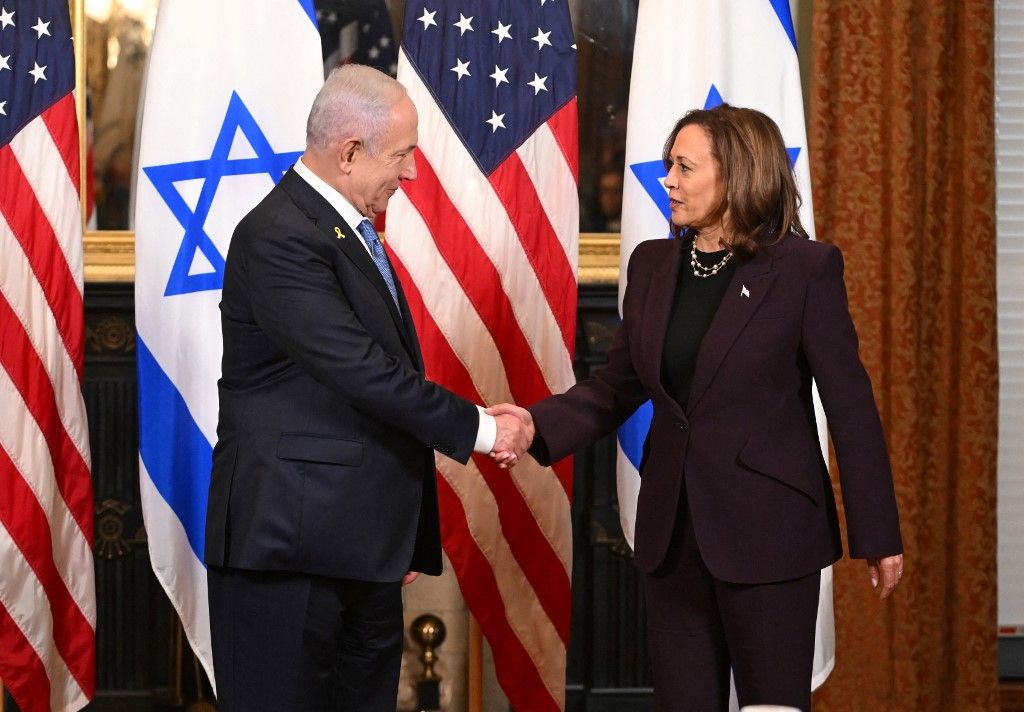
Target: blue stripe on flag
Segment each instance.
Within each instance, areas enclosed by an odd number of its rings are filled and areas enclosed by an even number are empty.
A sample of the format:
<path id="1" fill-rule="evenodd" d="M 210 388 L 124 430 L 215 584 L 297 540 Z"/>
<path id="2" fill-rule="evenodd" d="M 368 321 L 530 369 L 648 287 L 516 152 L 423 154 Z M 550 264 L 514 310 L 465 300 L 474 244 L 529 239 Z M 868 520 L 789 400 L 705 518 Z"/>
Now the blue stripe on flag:
<path id="1" fill-rule="evenodd" d="M 621 425 L 618 431 L 618 439 L 624 453 L 637 471 L 639 472 L 642 456 L 643 445 L 649 431 L 653 412 L 653 406 L 651 401 L 647 401 L 636 410 L 632 416 Z"/>
<path id="2" fill-rule="evenodd" d="M 303 10 L 309 17 L 315 28 L 319 29 L 314 4 L 314 0 L 298 0 Z"/>
<path id="3" fill-rule="evenodd" d="M 140 452 L 143 463 L 157 489 L 181 522 L 190 544 L 200 562 L 204 561 L 205 524 L 212 460 L 212 447 L 191 415 L 184 399 L 141 339 L 137 337 L 138 390 L 139 396 Z"/>
<path id="4" fill-rule="evenodd" d="M 797 50 L 797 45 L 789 0 L 769 0 L 785 31 L 795 51 Z"/>

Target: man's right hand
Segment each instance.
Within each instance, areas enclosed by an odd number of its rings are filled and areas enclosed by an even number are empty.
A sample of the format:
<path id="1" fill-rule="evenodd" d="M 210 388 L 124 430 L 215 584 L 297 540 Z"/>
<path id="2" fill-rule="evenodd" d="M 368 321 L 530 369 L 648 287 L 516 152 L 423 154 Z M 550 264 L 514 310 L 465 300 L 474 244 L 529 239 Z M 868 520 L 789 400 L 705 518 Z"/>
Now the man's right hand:
<path id="1" fill-rule="evenodd" d="M 535 434 L 535 430 L 531 414 L 526 410 L 512 404 L 500 404 L 489 408 L 485 412 L 495 417 L 497 425 L 497 434 L 494 447 L 491 455 L 503 468 L 512 467 L 530 446 Z"/>

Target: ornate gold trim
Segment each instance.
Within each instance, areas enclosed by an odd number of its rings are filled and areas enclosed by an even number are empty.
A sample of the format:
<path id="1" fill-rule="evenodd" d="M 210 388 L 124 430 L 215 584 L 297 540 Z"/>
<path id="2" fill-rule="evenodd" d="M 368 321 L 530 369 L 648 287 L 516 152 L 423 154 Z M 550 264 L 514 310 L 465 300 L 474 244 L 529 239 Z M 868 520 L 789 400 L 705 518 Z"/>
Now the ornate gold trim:
<path id="1" fill-rule="evenodd" d="M 85 234 L 85 277 L 87 282 L 131 282 L 135 279 L 134 231 L 92 231 Z M 584 233 L 580 235 L 579 278 L 580 284 L 617 284 L 619 267 L 619 235 L 615 233 Z"/>
<path id="2" fill-rule="evenodd" d="M 620 235 L 616 233 L 581 233 L 579 251 L 579 284 L 617 284 L 619 273 L 619 255 Z"/>
<path id="3" fill-rule="evenodd" d="M 84 234 L 85 281 L 90 282 L 134 282 L 135 271 L 134 231 L 91 231 Z"/>

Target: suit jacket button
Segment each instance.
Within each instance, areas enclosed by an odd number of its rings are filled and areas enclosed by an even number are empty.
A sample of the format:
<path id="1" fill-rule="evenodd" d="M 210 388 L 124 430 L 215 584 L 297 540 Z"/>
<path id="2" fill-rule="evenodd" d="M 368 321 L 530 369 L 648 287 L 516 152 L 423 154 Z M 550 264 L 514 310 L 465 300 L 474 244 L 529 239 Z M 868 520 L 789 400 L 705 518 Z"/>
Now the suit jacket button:
<path id="1" fill-rule="evenodd" d="M 685 432 L 686 431 L 688 430 L 688 425 L 686 422 L 680 421 L 678 424 L 679 429 Z"/>

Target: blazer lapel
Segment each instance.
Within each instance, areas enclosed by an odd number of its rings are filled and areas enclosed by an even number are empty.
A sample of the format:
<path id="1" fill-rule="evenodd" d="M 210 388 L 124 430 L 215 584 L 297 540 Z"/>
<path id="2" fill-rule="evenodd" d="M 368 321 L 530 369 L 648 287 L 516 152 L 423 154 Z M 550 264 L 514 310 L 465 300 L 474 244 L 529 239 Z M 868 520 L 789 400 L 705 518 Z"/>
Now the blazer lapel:
<path id="1" fill-rule="evenodd" d="M 328 236 L 374 287 L 386 304 L 393 321 L 410 355 L 417 356 L 418 348 L 410 338 L 409 330 L 379 270 L 369 254 L 361 237 L 353 231 L 328 202 L 291 169 L 281 178 L 280 185 L 323 235 Z M 394 276 L 401 304 L 405 300 L 398 279 Z"/>
<path id="2" fill-rule="evenodd" d="M 664 260 L 651 275 L 647 293 L 641 303 L 642 313 L 641 318 L 643 326 L 641 330 L 642 360 L 649 372 L 648 383 L 653 384 L 660 399 L 669 403 L 678 416 L 683 416 L 682 407 L 664 389 L 661 377 L 661 362 L 668 321 L 671 311 L 682 262 L 681 240 L 674 239 L 669 259 Z"/>
<path id="3" fill-rule="evenodd" d="M 722 301 L 702 341 L 699 349 L 686 412 L 690 413 L 706 391 L 725 356 L 768 292 L 777 276 L 777 272 L 771 270 L 772 258 L 763 248 L 749 261 L 738 266 Z"/>

